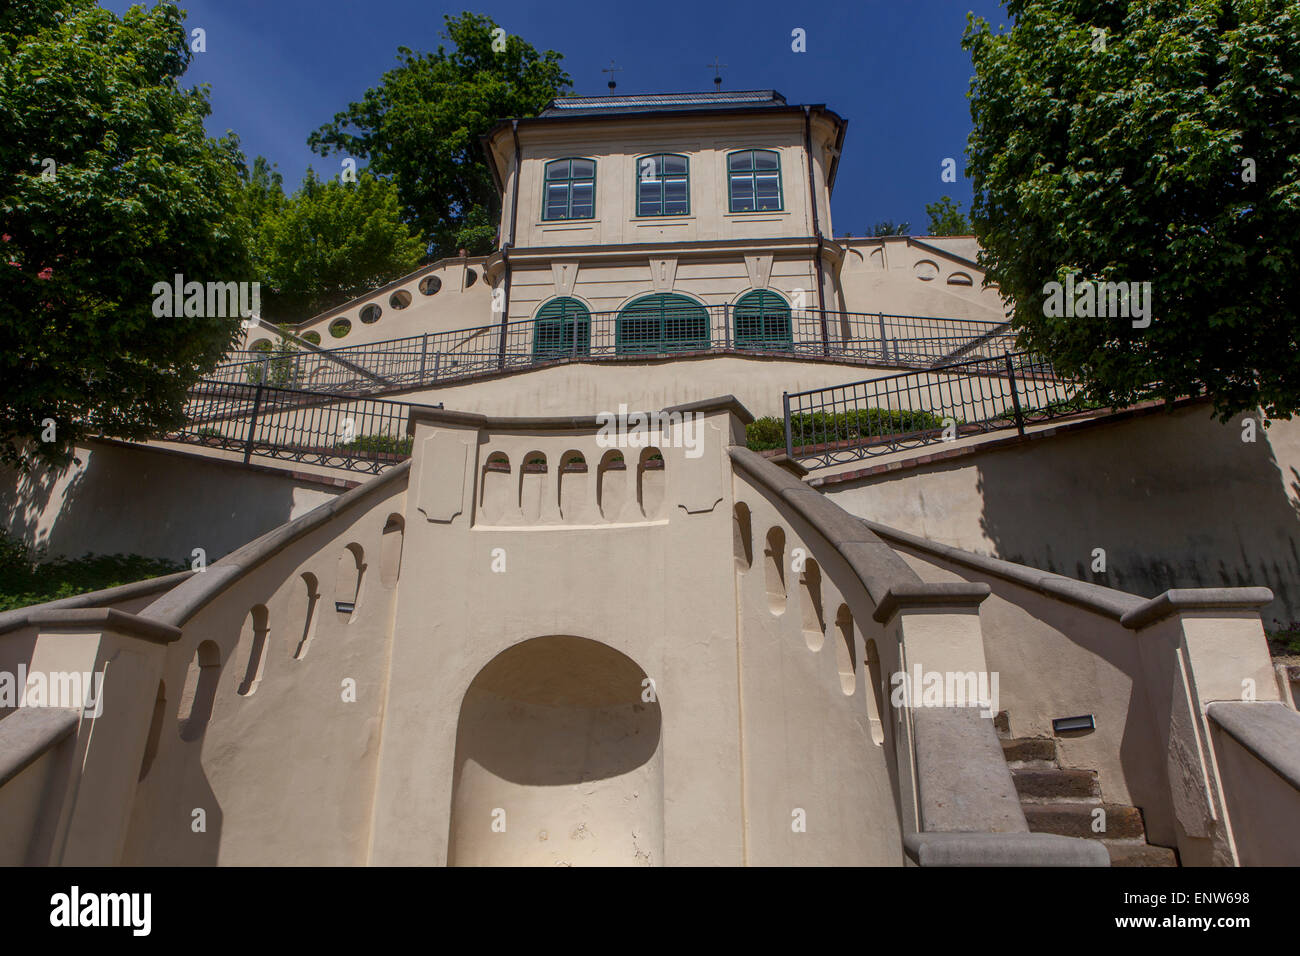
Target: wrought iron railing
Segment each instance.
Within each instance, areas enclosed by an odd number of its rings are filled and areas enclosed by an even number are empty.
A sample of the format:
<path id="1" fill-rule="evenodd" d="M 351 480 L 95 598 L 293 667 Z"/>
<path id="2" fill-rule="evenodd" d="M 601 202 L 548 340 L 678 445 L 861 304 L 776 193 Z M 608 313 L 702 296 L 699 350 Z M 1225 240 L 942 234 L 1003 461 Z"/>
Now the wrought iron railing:
<path id="1" fill-rule="evenodd" d="M 253 385 L 203 380 L 190 391 L 185 427 L 162 436 L 163 440 L 187 443 L 241 453 L 245 464 L 255 457 L 299 462 L 374 474 L 410 456 L 411 440 L 406 433 L 411 404 L 367 398 L 275 388 L 261 383 Z"/>
<path id="2" fill-rule="evenodd" d="M 1057 377 L 1047 362 L 1031 353 L 1008 353 L 995 358 L 983 358 L 950 365 L 784 395 L 785 453 L 810 469 L 824 467 L 983 432 L 1015 428 L 1023 435 L 1026 425 L 1081 411 L 1088 405 L 1078 384 Z"/>
<path id="3" fill-rule="evenodd" d="M 720 352 L 770 354 L 919 368 L 1000 355 L 1014 347 L 1015 334 L 1005 322 L 810 310 L 760 314 L 742 307 L 699 305 L 654 313 L 633 311 L 584 313 L 555 320 L 520 320 L 339 348 L 280 355 L 263 352 L 234 353 L 235 360 L 219 366 L 210 378 L 231 384 L 251 384 L 315 392 L 372 391 L 433 385 L 498 371 L 572 360 L 643 360 L 650 357 Z"/>

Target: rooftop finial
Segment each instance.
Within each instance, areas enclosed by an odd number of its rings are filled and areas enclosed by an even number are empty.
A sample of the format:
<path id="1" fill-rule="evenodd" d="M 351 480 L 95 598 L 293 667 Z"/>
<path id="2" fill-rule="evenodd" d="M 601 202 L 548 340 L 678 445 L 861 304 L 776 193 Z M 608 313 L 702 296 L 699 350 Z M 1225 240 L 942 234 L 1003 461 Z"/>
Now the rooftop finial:
<path id="1" fill-rule="evenodd" d="M 601 72 L 611 74 L 607 85 L 611 93 L 615 90 L 616 84 L 613 73 L 622 71 L 622 68 L 616 68 L 614 59 L 611 59 L 609 68 L 602 69 Z"/>
<path id="2" fill-rule="evenodd" d="M 722 68 L 726 68 L 727 65 L 718 63 L 718 59 L 716 55 L 715 58 L 714 63 L 707 66 L 715 71 L 714 83 L 716 88 L 720 91 L 722 82 L 720 71 Z"/>

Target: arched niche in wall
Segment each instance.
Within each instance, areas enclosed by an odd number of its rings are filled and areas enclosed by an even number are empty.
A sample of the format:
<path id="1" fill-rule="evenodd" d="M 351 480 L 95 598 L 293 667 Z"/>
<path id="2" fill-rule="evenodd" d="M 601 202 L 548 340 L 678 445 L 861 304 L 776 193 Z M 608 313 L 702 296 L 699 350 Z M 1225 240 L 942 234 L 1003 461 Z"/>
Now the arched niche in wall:
<path id="1" fill-rule="evenodd" d="M 548 465 L 546 455 L 539 451 L 531 451 L 523 457 L 520 469 L 518 503 L 521 514 L 526 522 L 538 522 L 541 517 L 543 500 L 548 472 Z"/>
<path id="2" fill-rule="evenodd" d="M 598 505 L 603 518 L 608 521 L 618 520 L 627 502 L 628 496 L 628 477 L 626 463 L 622 452 L 616 449 L 610 449 L 604 454 L 598 467 L 597 484 Z"/>
<path id="3" fill-rule="evenodd" d="M 825 630 L 822 589 L 822 577 L 821 570 L 817 562 L 810 557 L 805 559 L 804 569 L 800 572 L 802 629 L 806 644 L 811 651 L 819 651 L 824 644 Z"/>
<path id="4" fill-rule="evenodd" d="M 733 537 L 734 553 L 737 570 L 746 571 L 752 566 L 753 554 L 752 520 L 751 511 L 748 505 L 743 502 L 736 502 L 733 511 Z"/>
<path id="5" fill-rule="evenodd" d="M 240 639 L 239 646 L 245 646 L 249 649 L 244 676 L 237 690 L 239 696 L 250 696 L 255 693 L 263 676 L 267 656 L 266 652 L 269 639 L 269 613 L 265 605 L 254 605 L 247 617 Z"/>
<path id="6" fill-rule="evenodd" d="M 939 267 L 933 260 L 923 259 L 917 261 L 913 267 L 914 273 L 917 278 L 923 281 L 930 281 L 938 277 L 940 273 Z"/>
<path id="7" fill-rule="evenodd" d="M 349 543 L 340 554 L 337 567 L 335 609 L 342 619 L 350 620 L 358 609 L 361 601 L 364 572 L 366 568 L 363 549 L 358 543 Z"/>
<path id="8" fill-rule="evenodd" d="M 664 807 L 662 720 L 657 694 L 646 700 L 649 678 L 635 661 L 605 644 L 575 636 L 556 635 L 525 640 L 498 654 L 478 672 L 462 699 L 457 725 L 448 842 L 448 865 L 661 865 L 663 861 Z"/>
<path id="9" fill-rule="evenodd" d="M 320 600 L 319 584 L 316 575 L 310 572 L 304 572 L 301 576 L 302 587 L 300 593 L 301 606 L 304 610 L 304 623 L 298 644 L 294 651 L 294 659 L 301 660 L 306 656 L 313 638 L 318 618 L 318 608 Z"/>
<path id="10" fill-rule="evenodd" d="M 835 623 L 837 636 L 836 645 L 836 660 L 842 690 L 845 695 L 852 695 L 856 687 L 856 648 L 852 613 L 846 604 L 841 604 L 837 612 Z"/>
<path id="11" fill-rule="evenodd" d="M 946 281 L 947 285 L 960 286 L 972 286 L 973 282 L 972 278 L 968 273 L 957 271 L 949 275 Z"/>
<path id="12" fill-rule="evenodd" d="M 580 451 L 570 450 L 561 455 L 557 486 L 557 501 L 561 518 L 566 521 L 576 521 L 587 516 L 590 477 L 585 457 Z"/>
<path id="13" fill-rule="evenodd" d="M 148 773 L 156 757 L 160 745 L 162 729 L 166 719 L 166 711 L 167 707 L 165 683 L 161 679 L 158 684 L 154 706 L 150 724 L 146 739 L 146 745 L 141 764 L 138 780 L 143 780 Z"/>
<path id="14" fill-rule="evenodd" d="M 640 452 L 637 473 L 637 499 L 642 514 L 645 518 L 652 519 L 659 517 L 662 510 L 666 492 L 666 480 L 665 461 L 659 448 L 647 447 Z"/>
<path id="15" fill-rule="evenodd" d="M 390 589 L 395 587 L 399 578 L 404 537 L 404 519 L 402 515 L 392 512 L 388 517 L 382 532 L 380 552 L 380 583 L 383 588 Z"/>
<path id="16" fill-rule="evenodd" d="M 207 639 L 198 645 L 189 665 L 179 701 L 177 715 L 179 733 L 182 740 L 193 741 L 201 737 L 211 716 L 220 670 L 220 652 L 215 642 Z"/>
<path id="17" fill-rule="evenodd" d="M 888 700 L 888 693 L 876 643 L 873 638 L 865 641 L 864 656 L 864 666 L 865 678 L 870 684 L 870 691 L 866 696 L 872 739 L 875 744 L 881 745 L 884 739 L 883 720 L 884 709 Z"/>
<path id="18" fill-rule="evenodd" d="M 787 596 L 785 578 L 785 532 L 779 525 L 768 530 L 764 552 L 765 580 L 769 608 L 772 614 L 781 615 L 785 612 Z"/>
<path id="19" fill-rule="evenodd" d="M 509 457 L 503 451 L 496 451 L 489 454 L 482 467 L 480 490 L 480 506 L 481 520 L 488 524 L 499 522 L 507 510 L 511 495 L 511 465 Z"/>

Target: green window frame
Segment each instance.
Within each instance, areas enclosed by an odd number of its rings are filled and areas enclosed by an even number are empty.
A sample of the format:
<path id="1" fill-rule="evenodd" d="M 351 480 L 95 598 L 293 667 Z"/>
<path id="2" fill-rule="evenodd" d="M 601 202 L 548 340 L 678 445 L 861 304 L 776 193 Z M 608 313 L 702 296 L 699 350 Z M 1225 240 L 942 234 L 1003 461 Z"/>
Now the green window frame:
<path id="1" fill-rule="evenodd" d="M 590 351 L 591 320 L 589 311 L 583 303 L 571 297 L 559 297 L 546 302 L 537 313 L 534 322 L 533 347 L 532 353 L 534 361 L 543 361 L 575 355 L 587 355 Z"/>
<path id="2" fill-rule="evenodd" d="M 542 209 L 544 221 L 556 221 L 594 218 L 596 174 L 596 160 L 587 158 L 571 157 L 547 162 L 544 167 Z"/>
<path id="3" fill-rule="evenodd" d="M 736 347 L 740 349 L 761 349 L 793 351 L 792 320 L 791 308 L 783 297 L 769 290 L 754 290 L 747 293 L 736 302 L 733 311 Z"/>
<path id="4" fill-rule="evenodd" d="M 619 354 L 653 353 L 707 350 L 710 345 L 710 317 L 707 309 L 699 303 L 682 295 L 670 293 L 661 293 L 641 297 L 624 307 L 617 317 L 616 348 Z"/>
<path id="5" fill-rule="evenodd" d="M 684 154 L 661 153 L 642 156 L 636 159 L 636 216 L 642 217 L 690 215 L 689 160 Z"/>
<path id="6" fill-rule="evenodd" d="M 729 209 L 733 213 L 742 212 L 783 211 L 783 190 L 779 152 L 766 149 L 748 149 L 732 152 L 727 157 Z"/>

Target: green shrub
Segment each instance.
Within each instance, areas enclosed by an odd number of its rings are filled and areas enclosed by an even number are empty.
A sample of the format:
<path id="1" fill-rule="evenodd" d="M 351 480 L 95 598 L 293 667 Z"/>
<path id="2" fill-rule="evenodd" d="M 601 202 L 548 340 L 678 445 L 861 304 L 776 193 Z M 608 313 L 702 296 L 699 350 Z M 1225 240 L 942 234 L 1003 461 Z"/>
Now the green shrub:
<path id="1" fill-rule="evenodd" d="M 792 439 L 795 445 L 832 443 L 876 435 L 899 434 L 943 428 L 944 418 L 927 411 L 915 410 L 893 410 L 868 408 L 833 414 L 821 412 L 803 413 L 792 416 Z M 784 420 L 780 418 L 766 417 L 758 419 L 746 427 L 747 447 L 756 451 L 785 448 Z"/>
<path id="2" fill-rule="evenodd" d="M 400 437 L 384 435 L 367 435 L 358 437 L 349 442 L 337 444 L 333 447 L 339 450 L 407 455 L 411 453 L 413 442 L 413 437 Z"/>
<path id="3" fill-rule="evenodd" d="M 0 531 L 0 612 L 144 580 L 185 570 L 189 567 L 183 563 L 132 555 L 85 555 L 77 559 L 58 558 L 44 562 L 20 541 Z"/>

